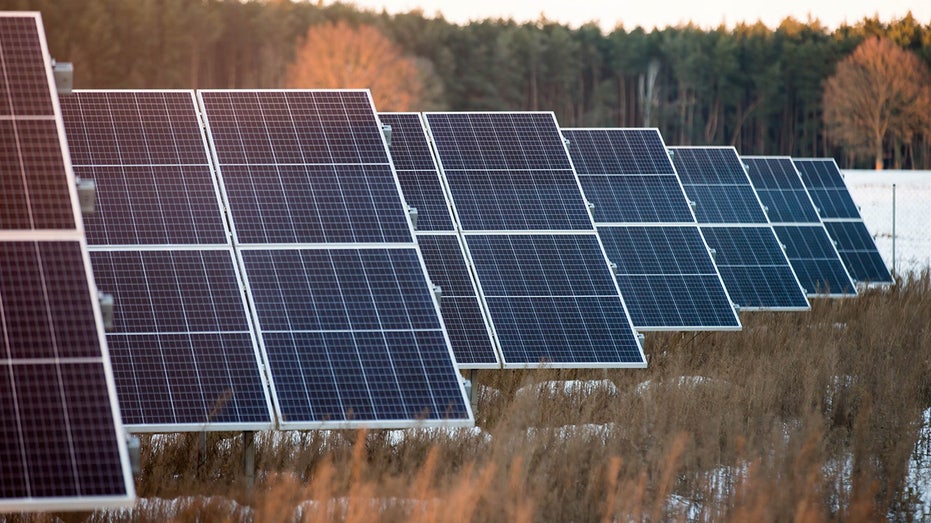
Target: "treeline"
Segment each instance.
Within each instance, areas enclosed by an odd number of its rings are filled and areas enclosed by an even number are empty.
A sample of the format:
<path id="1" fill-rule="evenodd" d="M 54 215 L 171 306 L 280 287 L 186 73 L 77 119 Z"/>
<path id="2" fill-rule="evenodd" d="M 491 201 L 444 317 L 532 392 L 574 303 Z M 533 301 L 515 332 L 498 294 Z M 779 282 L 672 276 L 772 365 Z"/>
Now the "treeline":
<path id="1" fill-rule="evenodd" d="M 658 126 L 669 144 L 726 144 L 736 146 L 742 154 L 785 154 L 797 156 L 835 156 L 843 166 L 872 167 L 870 159 L 856 160 L 826 137 L 822 117 L 822 86 L 837 64 L 868 36 L 885 36 L 931 65 L 931 21 L 921 22 L 911 16 L 891 21 L 868 19 L 830 31 L 815 21 L 784 20 L 775 30 L 756 23 L 709 30 L 687 25 L 650 31 L 619 28 L 606 34 L 593 24 L 574 29 L 548 20 L 521 24 L 507 20 L 488 20 L 460 26 L 416 12 L 394 15 L 361 11 L 345 3 L 327 6 L 285 1 L 193 0 L 0 0 L 0 9 L 41 10 L 54 58 L 74 63 L 76 88 L 276 88 L 284 85 L 285 74 L 309 26 L 334 21 L 374 25 L 416 59 L 432 86 L 422 108 L 457 110 L 554 110 L 562 126 Z M 890 140 L 884 154 L 886 167 L 931 168 L 931 133 L 917 133 L 907 144 Z"/>

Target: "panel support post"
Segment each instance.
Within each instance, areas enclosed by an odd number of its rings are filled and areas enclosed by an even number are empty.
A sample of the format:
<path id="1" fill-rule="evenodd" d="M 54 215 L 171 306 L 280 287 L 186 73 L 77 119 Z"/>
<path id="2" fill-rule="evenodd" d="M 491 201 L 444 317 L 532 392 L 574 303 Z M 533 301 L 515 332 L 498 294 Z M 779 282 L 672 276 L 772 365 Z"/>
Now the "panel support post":
<path id="1" fill-rule="evenodd" d="M 478 395 L 476 389 L 477 387 L 475 379 L 475 369 L 469 369 L 469 378 L 471 385 L 469 392 L 469 398 L 471 407 L 473 412 L 473 416 L 477 417 Z"/>
<path id="2" fill-rule="evenodd" d="M 255 473 L 255 433 L 252 431 L 245 431 L 242 433 L 243 439 L 243 474 L 246 488 L 251 491 L 254 487 Z"/>

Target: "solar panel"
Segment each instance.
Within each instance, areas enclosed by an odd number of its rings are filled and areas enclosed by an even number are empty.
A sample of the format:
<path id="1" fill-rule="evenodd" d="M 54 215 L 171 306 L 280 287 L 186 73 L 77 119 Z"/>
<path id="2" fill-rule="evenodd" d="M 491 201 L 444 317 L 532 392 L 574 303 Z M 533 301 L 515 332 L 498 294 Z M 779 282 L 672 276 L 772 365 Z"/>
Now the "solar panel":
<path id="1" fill-rule="evenodd" d="M 401 196 L 368 90 L 210 91 L 198 92 L 232 224 L 235 244 L 244 273 L 258 336 L 269 366 L 272 393 L 281 428 L 293 429 L 329 427 L 402 427 L 418 425 L 470 425 L 472 419 L 452 353 Z"/>
<path id="2" fill-rule="evenodd" d="M 694 203 L 695 215 L 707 244 L 715 253 L 714 260 L 732 300 L 744 310 L 808 310 L 808 301 L 787 257 L 766 216 L 734 147 L 669 147 L 675 167 L 687 195 Z"/>
<path id="3" fill-rule="evenodd" d="M 189 91 L 76 91 L 62 98 L 62 109 L 76 174 L 96 182 L 98 210 L 86 223 L 92 266 L 100 289 L 114 296 L 114 328 L 107 333 L 122 416 L 129 430 L 137 431 L 263 430 L 273 425 L 271 403 L 232 247 L 222 213 L 219 196 L 193 92 Z"/>
<path id="4" fill-rule="evenodd" d="M 593 216 L 609 259 L 617 266 L 615 274 L 635 327 L 642 330 L 740 330 L 740 322 L 698 227 L 659 132 L 655 129 L 562 129 L 586 198 L 593 204 Z"/>
<path id="5" fill-rule="evenodd" d="M 851 196 L 841 173 L 833 158 L 821 158 L 819 159 L 797 159 L 793 160 L 831 238 L 834 242 L 848 271 L 855 281 L 878 284 L 893 284 L 893 278 L 868 231 L 860 213 Z"/>
<path id="6" fill-rule="evenodd" d="M 856 296 L 857 290 L 823 224 L 790 157 L 763 157 L 743 156 L 742 160 L 747 164 L 747 172 L 777 236 L 786 248 L 786 254 L 799 281 L 809 296 Z"/>
<path id="7" fill-rule="evenodd" d="M 0 13 L 0 191 L 4 202 L 0 214 L 0 342 L 4 349 L 0 364 L 0 512 L 52 510 L 86 510 L 101 507 L 130 505 L 134 492 L 99 309 L 88 265 L 88 256 L 61 121 L 41 18 L 37 12 Z"/>
<path id="8" fill-rule="evenodd" d="M 425 118 L 466 248 L 502 354 L 504 367 L 531 367 L 543 364 L 558 367 L 644 367 L 645 360 L 587 209 L 553 113 L 425 113 Z"/>
<path id="9" fill-rule="evenodd" d="M 452 215 L 422 121 L 418 113 L 379 113 L 380 121 L 392 127 L 392 138 L 389 148 L 406 202 L 419 211 L 416 235 L 431 281 L 442 288 L 441 312 L 459 368 L 492 368 L 500 366 L 500 361 L 472 273 L 467 264 L 465 253 L 452 221 Z"/>

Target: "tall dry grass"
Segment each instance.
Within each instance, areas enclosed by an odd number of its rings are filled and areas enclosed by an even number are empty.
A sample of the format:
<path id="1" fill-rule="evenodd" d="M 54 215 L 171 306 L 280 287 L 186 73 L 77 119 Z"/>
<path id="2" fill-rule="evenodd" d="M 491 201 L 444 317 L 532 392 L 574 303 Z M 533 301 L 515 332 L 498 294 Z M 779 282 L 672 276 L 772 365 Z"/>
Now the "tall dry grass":
<path id="1" fill-rule="evenodd" d="M 474 372 L 479 431 L 408 430 L 402 437 L 386 431 L 319 431 L 259 434 L 257 440 L 255 487 L 245 487 L 241 466 L 242 442 L 236 434 L 208 434 L 204 453 L 198 433 L 143 438 L 143 471 L 136 481 L 141 503 L 133 510 L 62 516 L 70 520 L 159 521 L 401 521 L 424 522 L 481 521 L 871 521 L 892 516 L 907 520 L 911 512 L 903 489 L 909 459 L 931 391 L 931 280 L 926 272 L 887 290 L 871 290 L 854 299 L 815 300 L 809 313 L 742 313 L 742 333 L 647 334 L 648 370 L 569 371 L 547 370 Z M 564 391 L 562 387 L 533 386 L 551 380 L 600 380 L 588 390 Z"/>

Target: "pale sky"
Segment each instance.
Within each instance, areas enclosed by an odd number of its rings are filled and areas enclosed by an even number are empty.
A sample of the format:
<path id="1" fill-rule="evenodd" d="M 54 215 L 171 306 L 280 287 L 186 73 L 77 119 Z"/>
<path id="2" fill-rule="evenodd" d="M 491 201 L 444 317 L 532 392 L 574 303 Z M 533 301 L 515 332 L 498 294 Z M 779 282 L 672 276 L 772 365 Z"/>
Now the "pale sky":
<path id="1" fill-rule="evenodd" d="M 739 21 L 753 22 L 760 20 L 773 29 L 788 15 L 804 22 L 810 17 L 819 19 L 828 28 L 833 29 L 845 22 L 853 24 L 864 18 L 877 14 L 884 23 L 902 17 L 909 11 L 922 25 L 931 22 L 931 0 L 663 0 L 421 0 L 352 0 L 356 6 L 378 12 L 401 13 L 421 8 L 425 16 L 432 17 L 440 12 L 447 21 L 461 24 L 473 20 L 489 18 L 512 18 L 519 22 L 538 20 L 541 14 L 552 20 L 576 27 L 588 21 L 596 21 L 606 32 L 621 24 L 629 30 L 639 25 L 649 30 L 655 27 L 673 26 L 692 21 L 702 27 L 712 28 L 722 24 L 732 28 Z"/>

